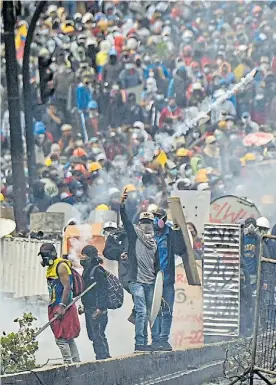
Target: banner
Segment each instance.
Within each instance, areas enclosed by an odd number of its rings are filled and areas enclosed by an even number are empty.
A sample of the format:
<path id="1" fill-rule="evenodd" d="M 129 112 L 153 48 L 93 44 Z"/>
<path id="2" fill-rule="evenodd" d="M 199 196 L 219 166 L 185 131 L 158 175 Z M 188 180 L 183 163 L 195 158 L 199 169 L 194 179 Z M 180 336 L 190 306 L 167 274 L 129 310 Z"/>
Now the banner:
<path id="1" fill-rule="evenodd" d="M 173 315 L 173 319 L 171 337 L 171 342 L 173 349 L 185 349 L 189 347 L 194 347 L 203 345 L 203 326 L 202 303 L 202 286 L 192 286 L 188 284 L 186 275 L 183 266 L 182 261 L 179 257 L 179 263 L 176 267 L 175 299 Z M 202 261 L 196 261 L 199 276 L 202 277 Z"/>
<path id="2" fill-rule="evenodd" d="M 251 217 L 256 218 L 260 217 L 260 213 L 259 211 L 253 202 L 249 201 L 244 198 L 240 198 L 236 196 L 232 195 L 228 195 L 218 198 L 211 202 L 210 211 L 210 223 L 220 223 L 235 224 L 238 220 L 242 219 L 244 220 Z"/>

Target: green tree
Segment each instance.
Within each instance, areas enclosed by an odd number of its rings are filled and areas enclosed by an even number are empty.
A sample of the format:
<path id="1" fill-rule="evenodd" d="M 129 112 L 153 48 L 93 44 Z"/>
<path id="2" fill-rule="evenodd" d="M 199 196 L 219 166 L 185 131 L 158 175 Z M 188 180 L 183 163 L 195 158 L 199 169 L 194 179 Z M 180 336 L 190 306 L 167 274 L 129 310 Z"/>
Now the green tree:
<path id="1" fill-rule="evenodd" d="M 12 333 L 7 334 L 3 331 L 3 335 L 0 340 L 1 362 L 1 374 L 15 373 L 16 372 L 31 370 L 35 368 L 35 353 L 38 349 L 38 343 L 34 339 L 34 335 L 37 329 L 32 327 L 33 323 L 37 319 L 30 313 L 24 313 L 22 318 L 18 318 L 13 321 L 19 324 L 19 329 L 17 333 L 12 332 Z"/>

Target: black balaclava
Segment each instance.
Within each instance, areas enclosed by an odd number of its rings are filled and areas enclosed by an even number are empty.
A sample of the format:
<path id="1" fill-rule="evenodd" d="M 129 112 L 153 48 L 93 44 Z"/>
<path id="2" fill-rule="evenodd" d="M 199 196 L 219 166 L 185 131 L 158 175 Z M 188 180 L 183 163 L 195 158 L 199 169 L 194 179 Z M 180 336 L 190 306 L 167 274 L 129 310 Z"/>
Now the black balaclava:
<path id="1" fill-rule="evenodd" d="M 84 260 L 80 260 L 81 267 L 82 265 L 84 269 L 84 270 L 89 269 L 97 265 L 99 265 L 100 261 L 100 259 L 98 256 L 98 251 L 94 246 L 90 245 L 84 247 L 81 253 L 84 255 L 86 255 L 88 258 Z"/>

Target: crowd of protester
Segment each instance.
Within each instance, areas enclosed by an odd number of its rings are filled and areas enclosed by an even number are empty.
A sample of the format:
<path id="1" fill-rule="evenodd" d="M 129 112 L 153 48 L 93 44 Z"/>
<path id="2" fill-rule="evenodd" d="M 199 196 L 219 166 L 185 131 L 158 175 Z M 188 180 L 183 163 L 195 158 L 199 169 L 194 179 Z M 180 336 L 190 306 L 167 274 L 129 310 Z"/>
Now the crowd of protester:
<path id="1" fill-rule="evenodd" d="M 38 23 L 31 49 L 31 79 L 37 179 L 32 186 L 28 186 L 25 213 L 29 219 L 31 212 L 45 211 L 54 203 L 63 202 L 76 207 L 82 213 L 82 221 L 87 221 L 92 210 L 111 210 L 121 214 L 124 230 L 117 228 L 119 223 L 108 223 L 106 229 L 107 236 L 104 257 L 119 261 L 119 279 L 132 295 L 135 309 L 131 317 L 136 326 L 135 351 L 171 350 L 169 339 L 174 299 L 174 254 L 185 254 L 185 245 L 181 236 L 167 223 L 167 199 L 172 190 L 211 190 L 211 200 L 230 193 L 237 193 L 246 181 L 249 165 L 275 157 L 276 109 L 276 36 L 275 31 L 276 11 L 273 1 L 269 2 L 135 1 L 95 1 L 49 2 Z M 71 270 L 59 260 L 53 247 L 46 243 L 41 250 L 43 262 L 54 290 L 59 290 L 59 297 L 51 304 L 58 307 L 58 314 L 66 326 L 53 330 L 65 362 L 79 362 L 79 355 L 73 339 L 79 335 L 79 323 L 74 306 L 65 320 L 65 308 L 70 300 L 70 287 L 64 295 L 64 288 L 71 284 Z M 108 318 L 105 291 L 106 284 L 100 268 L 99 275 L 103 289 L 91 296 L 87 295 L 83 300 L 89 338 L 93 341 L 97 359 L 110 358 L 105 332 Z M 1 112 L 1 171 L 2 177 L 1 206 L 13 207 L 13 181 L 9 137 L 9 113 L 7 107 L 5 68 L 2 49 L 1 88 L 2 107 Z M 258 223 L 246 222 L 244 262 L 253 292 L 256 279 L 256 260 L 260 228 L 268 232 L 270 225 L 265 217 Z M 156 272 L 160 269 L 165 272 L 164 310 L 152 329 L 152 346 L 148 348 L 147 315 L 150 308 Z M 22 53 L 28 28 L 35 6 L 35 2 L 23 4 L 16 28 L 16 44 L 19 73 L 22 68 Z M 88 246 L 82 252 L 83 277 L 86 286 L 90 284 L 90 270 L 101 263 L 96 248 Z M 209 111 L 211 103 L 221 97 L 253 69 L 257 69 L 254 80 Z M 194 224 L 188 223 L 198 259 L 201 255 L 202 245 Z M 189 124 L 203 111 L 209 113 L 195 125 Z M 25 146 L 23 103 L 21 107 L 21 130 Z M 49 81 L 42 83 L 40 64 L 46 71 Z M 271 256 L 275 254 L 275 243 L 268 242 L 267 248 Z M 122 237 L 121 245 L 118 249 L 118 238 Z"/>

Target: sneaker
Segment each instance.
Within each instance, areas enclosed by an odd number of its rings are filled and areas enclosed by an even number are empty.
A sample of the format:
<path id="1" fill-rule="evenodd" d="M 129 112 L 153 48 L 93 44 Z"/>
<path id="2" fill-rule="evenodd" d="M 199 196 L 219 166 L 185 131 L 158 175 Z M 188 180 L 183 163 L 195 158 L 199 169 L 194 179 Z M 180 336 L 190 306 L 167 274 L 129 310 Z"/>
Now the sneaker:
<path id="1" fill-rule="evenodd" d="M 159 342 L 154 342 L 153 344 L 152 342 L 151 349 L 153 351 L 162 351 L 162 344 Z"/>
<path id="2" fill-rule="evenodd" d="M 167 342 L 162 342 L 161 344 L 161 348 L 158 350 L 163 351 L 172 351 L 172 346 Z"/>
<path id="3" fill-rule="evenodd" d="M 135 345 L 135 349 L 134 353 L 152 352 L 150 351 L 152 351 L 151 346 L 145 345 Z"/>

